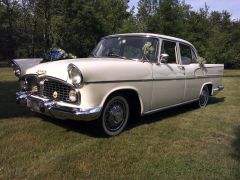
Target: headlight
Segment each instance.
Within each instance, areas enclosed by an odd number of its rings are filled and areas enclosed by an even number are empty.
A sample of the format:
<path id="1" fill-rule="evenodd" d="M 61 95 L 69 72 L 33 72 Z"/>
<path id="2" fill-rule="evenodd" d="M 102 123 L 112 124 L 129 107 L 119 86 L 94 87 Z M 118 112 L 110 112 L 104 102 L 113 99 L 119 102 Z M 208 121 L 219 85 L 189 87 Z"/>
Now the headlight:
<path id="1" fill-rule="evenodd" d="M 73 85 L 78 87 L 83 83 L 83 79 L 81 71 L 73 64 L 69 64 L 68 69 L 68 73 L 69 77 L 71 80 Z"/>
<path id="2" fill-rule="evenodd" d="M 73 90 L 72 89 L 69 93 L 69 100 L 72 102 L 76 102 L 77 100 L 77 92 Z"/>

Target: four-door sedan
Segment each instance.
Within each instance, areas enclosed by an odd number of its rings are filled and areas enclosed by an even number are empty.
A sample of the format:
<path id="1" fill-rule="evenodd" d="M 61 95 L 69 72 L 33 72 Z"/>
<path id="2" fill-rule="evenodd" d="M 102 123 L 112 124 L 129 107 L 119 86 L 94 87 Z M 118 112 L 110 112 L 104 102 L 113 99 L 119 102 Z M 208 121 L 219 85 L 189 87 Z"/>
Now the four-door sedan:
<path id="1" fill-rule="evenodd" d="M 199 57 L 196 50 L 192 44 L 182 39 L 162 35 L 141 33 L 135 33 L 133 34 L 123 34 L 107 36 L 103 38 L 92 52 L 89 58 L 74 59 L 43 63 L 37 64 L 40 62 L 26 59 L 14 59 L 14 71 L 18 72 L 21 91 L 16 93 L 17 102 L 21 104 L 25 104 L 33 111 L 57 118 L 62 119 L 87 120 L 87 121 L 97 119 L 103 132 L 109 136 L 113 136 L 122 132 L 128 122 L 130 115 L 135 114 L 146 115 L 157 111 L 176 106 L 196 101 L 200 107 L 205 107 L 208 102 L 208 97 L 215 94 L 223 89 L 222 78 L 224 65 L 220 64 L 199 64 L 197 61 Z M 35 64 L 29 62 L 39 62 Z"/>

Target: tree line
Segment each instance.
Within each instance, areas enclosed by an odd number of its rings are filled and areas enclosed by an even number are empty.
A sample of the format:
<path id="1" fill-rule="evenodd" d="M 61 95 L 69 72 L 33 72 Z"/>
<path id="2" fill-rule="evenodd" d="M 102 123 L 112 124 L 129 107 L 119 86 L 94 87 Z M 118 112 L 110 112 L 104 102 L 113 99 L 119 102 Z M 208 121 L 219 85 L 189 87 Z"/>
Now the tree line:
<path id="1" fill-rule="evenodd" d="M 0 0 L 0 60 L 18 58 L 42 57 L 47 50 L 52 47 L 58 47 L 74 54 L 79 57 L 87 57 L 98 41 L 104 36 L 111 34 L 137 32 L 146 32 L 169 35 L 185 39 L 193 43 L 202 57 L 206 58 L 208 63 L 224 63 L 226 68 L 240 68 L 240 20 L 232 20 L 229 12 L 225 11 L 220 12 L 216 11 L 210 11 L 207 5 L 197 11 L 193 11 L 190 5 L 184 1 L 174 0 L 139 0 L 138 5 L 129 10 L 128 4 L 128 0 Z"/>

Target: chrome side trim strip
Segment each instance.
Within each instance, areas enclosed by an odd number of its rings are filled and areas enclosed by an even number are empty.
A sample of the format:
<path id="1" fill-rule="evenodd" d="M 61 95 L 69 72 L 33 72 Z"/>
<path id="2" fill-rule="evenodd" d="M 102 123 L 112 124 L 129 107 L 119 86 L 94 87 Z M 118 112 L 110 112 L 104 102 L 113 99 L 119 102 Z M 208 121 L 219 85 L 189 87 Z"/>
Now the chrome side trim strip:
<path id="1" fill-rule="evenodd" d="M 143 115 L 147 115 L 150 114 L 163 110 L 171 108 L 185 104 L 191 103 L 199 100 L 197 99 L 199 98 L 191 100 L 190 101 L 186 101 L 182 103 L 180 103 L 173 105 L 163 107 L 153 110 L 143 113 Z"/>
<path id="2" fill-rule="evenodd" d="M 197 79 L 213 78 L 223 77 L 221 76 L 223 75 L 211 75 L 207 76 L 200 76 L 190 77 L 174 78 L 165 78 L 153 79 L 149 79 L 137 80 L 139 79 L 133 80 L 123 80 L 107 81 L 87 81 L 83 83 L 87 84 L 108 83 L 117 83 L 132 82 L 142 82 L 157 81 L 162 81 L 177 80 L 182 80 Z"/>

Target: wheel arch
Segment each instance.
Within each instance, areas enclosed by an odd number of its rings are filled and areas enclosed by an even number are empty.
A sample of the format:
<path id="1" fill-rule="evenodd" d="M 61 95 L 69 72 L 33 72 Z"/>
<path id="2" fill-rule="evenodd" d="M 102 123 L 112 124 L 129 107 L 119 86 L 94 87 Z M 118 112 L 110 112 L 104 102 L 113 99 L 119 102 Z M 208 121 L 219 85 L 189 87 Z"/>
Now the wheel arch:
<path id="1" fill-rule="evenodd" d="M 126 99 L 127 97 L 127 100 L 130 106 L 132 105 L 130 104 L 134 102 L 129 101 L 128 97 L 129 98 L 133 100 L 137 100 L 136 105 L 138 106 L 137 108 L 140 114 L 143 114 L 144 108 L 143 109 L 143 104 L 141 96 L 136 88 L 132 87 L 124 87 L 126 86 L 122 87 L 115 88 L 108 92 L 104 97 L 101 103 L 102 108 L 106 102 L 111 96 L 118 95 L 123 95 Z M 130 108 L 131 110 L 131 107 Z"/>
<path id="2" fill-rule="evenodd" d="M 202 90 L 206 85 L 207 87 L 209 91 L 209 93 L 210 97 L 213 93 L 213 83 L 211 82 L 207 82 L 203 84 L 200 90 L 199 95 L 201 94 Z"/>

